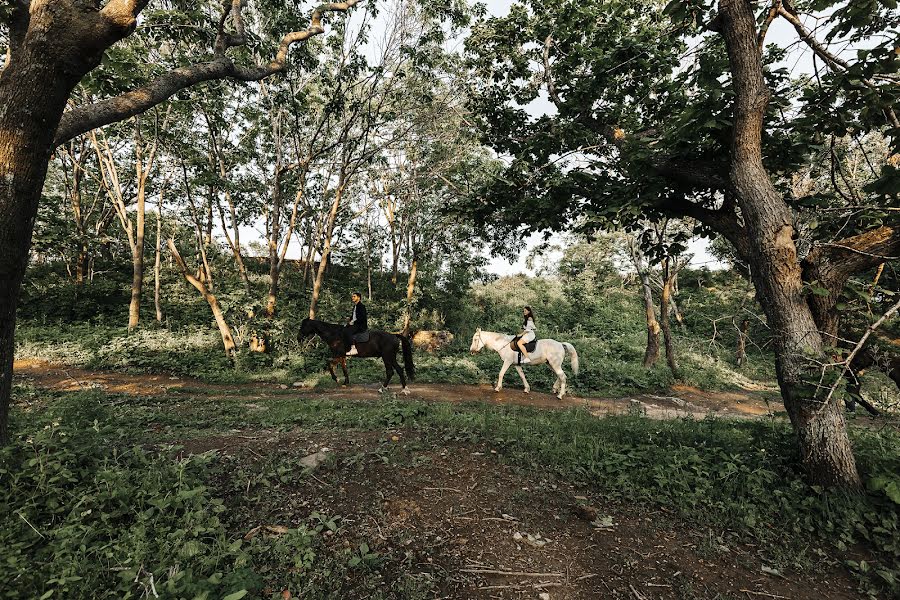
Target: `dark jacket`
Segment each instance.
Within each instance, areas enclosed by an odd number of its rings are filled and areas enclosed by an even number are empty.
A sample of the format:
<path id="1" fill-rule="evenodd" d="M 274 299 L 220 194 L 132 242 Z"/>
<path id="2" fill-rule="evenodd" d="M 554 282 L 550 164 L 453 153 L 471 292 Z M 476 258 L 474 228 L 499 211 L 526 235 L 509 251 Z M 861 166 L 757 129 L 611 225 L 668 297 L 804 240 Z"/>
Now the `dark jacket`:
<path id="1" fill-rule="evenodd" d="M 352 325 L 356 332 L 363 332 L 368 329 L 367 318 L 367 313 L 365 305 L 361 302 L 360 302 L 354 306 L 356 313 L 356 322 Z M 348 321 L 353 318 L 353 313 L 351 309 L 351 314 Z"/>

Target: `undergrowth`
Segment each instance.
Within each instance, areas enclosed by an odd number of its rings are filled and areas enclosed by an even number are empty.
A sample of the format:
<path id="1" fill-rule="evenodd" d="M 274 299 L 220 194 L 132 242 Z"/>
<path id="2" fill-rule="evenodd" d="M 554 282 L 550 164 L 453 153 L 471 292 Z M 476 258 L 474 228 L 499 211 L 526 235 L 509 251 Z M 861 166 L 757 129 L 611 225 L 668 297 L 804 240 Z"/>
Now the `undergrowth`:
<path id="1" fill-rule="evenodd" d="M 139 597 L 150 587 L 166 590 L 166 597 L 220 597 L 246 589 L 258 594 L 270 578 L 301 571 L 311 593 L 326 571 L 351 568 L 346 559 L 317 553 L 317 533 L 328 521 L 306 523 L 285 540 L 260 538 L 247 544 L 221 513 L 221 502 L 210 489 L 211 470 L 222 460 L 211 455 L 181 457 L 164 448 L 173 442 L 236 430 L 359 429 L 415 428 L 438 440 L 491 443 L 505 460 L 536 469 L 549 469 L 616 502 L 665 507 L 685 523 L 758 544 L 772 565 L 804 570 L 837 555 L 872 595 L 888 589 L 896 594 L 900 548 L 900 438 L 895 431 L 852 430 L 857 460 L 868 489 L 861 497 L 829 492 L 804 482 L 792 432 L 780 421 L 677 420 L 657 421 L 634 415 L 598 419 L 583 411 L 540 411 L 526 408 L 388 401 L 373 403 L 280 396 L 249 406 L 240 398 L 177 397 L 150 399 L 96 393 L 51 394 L 18 387 L 13 430 L 21 433 L 13 446 L 0 453 L 0 541 L 4 550 L 0 576 L 29 598 L 55 591 L 56 597 Z M 86 594 L 90 590 L 108 590 L 108 596 Z M 290 549 L 273 549 L 275 544 L 294 544 Z"/>

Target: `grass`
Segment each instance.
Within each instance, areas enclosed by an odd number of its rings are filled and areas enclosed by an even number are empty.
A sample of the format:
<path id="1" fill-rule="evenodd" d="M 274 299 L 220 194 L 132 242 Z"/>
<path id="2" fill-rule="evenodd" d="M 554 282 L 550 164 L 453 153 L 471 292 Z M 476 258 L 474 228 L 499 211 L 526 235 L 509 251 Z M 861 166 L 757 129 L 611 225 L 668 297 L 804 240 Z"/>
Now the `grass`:
<path id="1" fill-rule="evenodd" d="M 615 502 L 668 509 L 679 522 L 759 545 L 773 567 L 810 570 L 823 559 L 853 548 L 846 563 L 867 591 L 897 591 L 897 564 L 900 557 L 900 436 L 891 431 L 852 430 L 857 459 L 869 489 L 861 498 L 830 493 L 804 483 L 791 430 L 780 421 L 677 420 L 655 421 L 636 416 L 595 418 L 584 411 L 542 411 L 524 408 L 397 401 L 366 402 L 292 397 L 288 393 L 251 406 L 241 397 L 213 398 L 183 394 L 162 398 L 144 398 L 89 392 L 55 394 L 17 386 L 12 430 L 19 434 L 13 446 L 0 452 L 0 542 L 5 549 L 0 578 L 17 583 L 6 594 L 25 590 L 32 597 L 137 597 L 154 585 L 164 588 L 169 597 L 227 597 L 245 590 L 254 594 L 289 583 L 309 597 L 325 597 L 328 586 L 349 578 L 365 589 L 380 590 L 374 568 L 368 570 L 358 547 L 336 553 L 321 546 L 321 535 L 336 514 L 296 525 L 287 536 L 244 541 L 232 515 L 253 510 L 250 497 L 221 511 L 224 489 L 244 483 L 247 469 L 222 456 L 173 457 L 167 445 L 183 440 L 242 431 L 304 431 L 414 429 L 428 440 L 488 444 L 506 461 L 529 470 L 550 470 Z M 258 477 L 275 482 L 294 472 L 289 455 L 270 461 Z M 427 582 L 393 580 L 394 597 L 427 597 Z"/>

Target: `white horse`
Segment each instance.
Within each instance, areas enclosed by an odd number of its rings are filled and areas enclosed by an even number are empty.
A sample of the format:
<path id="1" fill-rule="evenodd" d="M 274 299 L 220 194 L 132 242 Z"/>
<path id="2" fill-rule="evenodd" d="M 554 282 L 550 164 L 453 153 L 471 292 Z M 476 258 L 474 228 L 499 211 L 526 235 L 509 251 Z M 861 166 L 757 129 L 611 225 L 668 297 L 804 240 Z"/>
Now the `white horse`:
<path id="1" fill-rule="evenodd" d="M 530 362 L 525 365 L 532 365 L 548 363 L 557 376 L 553 389 L 559 399 L 563 398 L 566 388 L 566 375 L 561 367 L 567 352 L 570 356 L 573 374 L 577 376 L 579 369 L 579 361 L 577 352 L 571 344 L 550 339 L 539 339 L 533 352 L 529 352 Z M 479 327 L 473 336 L 470 352 L 475 354 L 485 347 L 498 353 L 504 361 L 494 391 L 499 392 L 502 388 L 504 376 L 510 366 L 515 364 L 524 385 L 524 393 L 530 392 L 530 386 L 518 361 L 518 352 L 510 348 L 510 343 L 514 336 L 494 332 L 482 331 Z"/>

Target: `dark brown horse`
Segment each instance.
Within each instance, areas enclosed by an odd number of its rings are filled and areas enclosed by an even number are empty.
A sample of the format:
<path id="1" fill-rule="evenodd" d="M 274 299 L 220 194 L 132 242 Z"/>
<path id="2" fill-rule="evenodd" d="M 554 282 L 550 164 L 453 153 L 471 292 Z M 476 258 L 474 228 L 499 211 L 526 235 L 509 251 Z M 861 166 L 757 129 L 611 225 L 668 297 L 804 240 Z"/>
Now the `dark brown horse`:
<path id="1" fill-rule="evenodd" d="M 386 377 L 382 388 L 387 387 L 396 369 L 401 380 L 402 388 L 406 391 L 407 377 L 412 381 L 415 375 L 411 343 L 407 337 L 382 331 L 369 331 L 369 341 L 355 343 L 359 358 L 381 357 L 385 365 Z M 334 368 L 334 364 L 341 364 L 344 376 L 344 386 L 350 385 L 346 362 L 346 349 L 342 336 L 343 326 L 307 318 L 301 323 L 300 334 L 301 338 L 315 334 L 321 338 L 329 348 L 332 357 L 327 366 L 334 381 L 338 381 Z M 406 374 L 397 360 L 397 351 L 402 346 Z"/>

